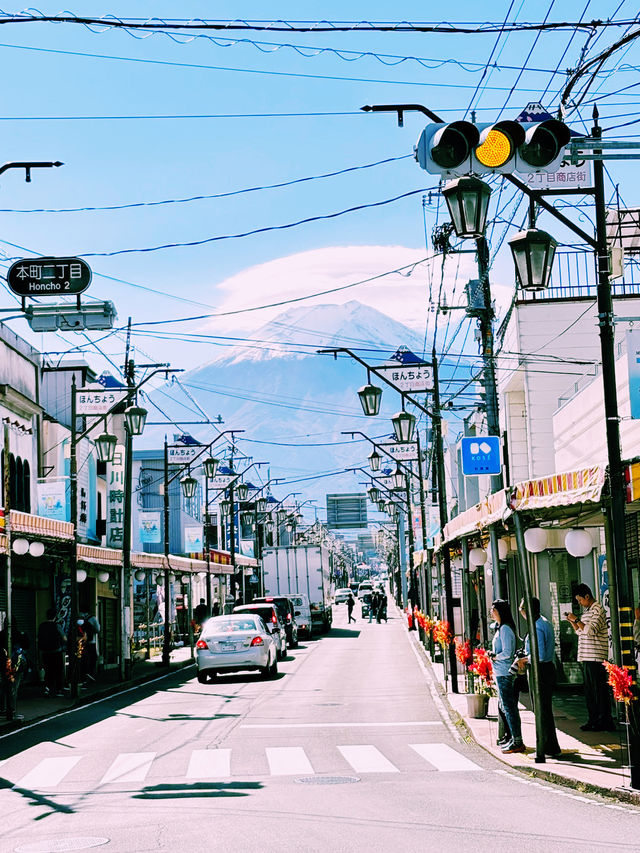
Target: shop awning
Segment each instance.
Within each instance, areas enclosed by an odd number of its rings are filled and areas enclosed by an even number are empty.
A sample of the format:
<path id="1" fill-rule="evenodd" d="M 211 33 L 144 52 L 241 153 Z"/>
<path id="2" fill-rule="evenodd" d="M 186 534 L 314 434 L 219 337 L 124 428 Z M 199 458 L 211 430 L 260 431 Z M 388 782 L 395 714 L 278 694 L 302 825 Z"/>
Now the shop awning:
<path id="1" fill-rule="evenodd" d="M 549 510 L 600 502 L 606 479 L 605 468 L 598 466 L 554 474 L 518 483 L 508 491 L 501 491 L 487 497 L 474 506 L 453 518 L 445 527 L 443 537 L 436 537 L 435 547 L 439 548 L 443 542 L 449 542 L 482 530 L 495 523 L 505 519 L 515 511 L 534 511 Z"/>
<path id="2" fill-rule="evenodd" d="M 77 549 L 77 560 L 89 564 L 110 567 L 118 566 L 122 565 L 123 555 L 121 550 L 111 549 L 82 544 L 78 544 Z"/>
<path id="3" fill-rule="evenodd" d="M 11 510 L 10 516 L 12 535 L 17 533 L 24 534 L 29 534 L 34 536 L 69 541 L 73 540 L 73 526 L 70 522 L 62 521 L 14 510 Z M 0 509 L 0 530 L 5 528 L 4 511 Z"/>

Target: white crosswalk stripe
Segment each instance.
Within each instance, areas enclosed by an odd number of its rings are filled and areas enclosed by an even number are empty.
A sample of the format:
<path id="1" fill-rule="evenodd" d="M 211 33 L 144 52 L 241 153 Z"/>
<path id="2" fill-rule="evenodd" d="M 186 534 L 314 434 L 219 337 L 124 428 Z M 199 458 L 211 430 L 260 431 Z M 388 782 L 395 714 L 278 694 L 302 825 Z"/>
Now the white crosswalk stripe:
<path id="1" fill-rule="evenodd" d="M 266 754 L 269 765 L 271 775 L 285 775 L 301 773 L 309 774 L 313 774 L 314 770 L 303 748 L 301 747 L 280 747 L 276 748 L 266 748 Z"/>
<path id="2" fill-rule="evenodd" d="M 346 760 L 356 772 L 362 773 L 369 772 L 399 772 L 398 768 L 389 761 L 375 746 L 369 745 L 351 745 L 347 746 L 338 746 L 338 749 Z"/>
<path id="3" fill-rule="evenodd" d="M 207 749 L 205 750 L 196 750 L 192 752 L 187 771 L 187 777 L 194 779 L 218 779 L 230 777 L 231 775 L 230 763 L 231 759 L 231 749 Z"/>
<path id="4" fill-rule="evenodd" d="M 137 782 L 144 781 L 150 769 L 156 754 L 155 752 L 141 752 L 139 753 L 125 753 L 119 754 L 100 781 L 100 784 L 116 782 Z"/>
<path id="5" fill-rule="evenodd" d="M 451 747 L 443 743 L 429 743 L 427 744 L 410 744 L 411 748 L 424 758 L 438 770 L 443 772 L 460 771 L 481 770 L 481 768 Z"/>
<path id="6" fill-rule="evenodd" d="M 81 755 L 72 757 L 52 757 L 43 759 L 30 771 L 17 782 L 15 787 L 33 790 L 49 788 L 58 785 L 81 759 Z"/>
<path id="7" fill-rule="evenodd" d="M 415 761 L 411 762 L 411 750 L 425 761 L 424 770 L 431 772 L 478 772 L 484 769 L 447 743 L 406 743 L 399 752 L 397 743 L 393 749 L 393 763 L 384 753 L 384 749 L 371 744 L 336 745 L 332 748 L 336 760 L 330 763 L 331 751 L 323 750 L 321 758 L 312 752 L 315 767 L 303 746 L 254 747 L 236 743 L 232 748 L 197 749 L 184 754 L 174 762 L 174 770 L 166 769 L 172 781 L 181 777 L 191 780 L 224 780 L 245 775 L 280 777 L 298 775 L 313 775 L 318 772 L 333 773 L 344 771 L 344 760 L 357 774 L 382 773 L 419 772 L 420 768 Z M 87 767 L 76 767 L 84 756 L 51 757 L 40 760 L 31 768 L 21 766 L 14 787 L 36 790 L 47 790 L 62 784 L 74 787 L 80 784 L 91 786 L 118 783 L 141 783 L 145 781 L 157 759 L 163 758 L 162 768 L 167 768 L 166 756 L 159 756 L 154 751 L 117 754 L 99 781 L 87 777 Z M 9 767 L 15 759 L 7 759 L 3 770 L 7 779 L 14 781 Z M 153 776 L 156 782 L 159 776 L 157 766 Z"/>

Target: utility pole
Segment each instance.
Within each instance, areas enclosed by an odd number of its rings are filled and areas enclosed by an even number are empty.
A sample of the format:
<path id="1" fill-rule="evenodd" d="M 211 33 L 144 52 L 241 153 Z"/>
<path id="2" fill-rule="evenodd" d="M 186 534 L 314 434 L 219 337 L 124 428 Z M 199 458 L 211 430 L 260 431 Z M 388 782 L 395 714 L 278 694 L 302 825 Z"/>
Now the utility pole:
<path id="1" fill-rule="evenodd" d="M 133 472 L 132 456 L 133 450 L 133 438 L 125 422 L 123 427 L 125 436 L 125 470 L 123 518 L 123 559 L 120 577 L 120 584 L 122 605 L 121 614 L 121 631 L 120 676 L 121 680 L 127 680 L 131 678 L 132 671 L 131 648 L 131 635 L 133 623 L 132 589 L 131 578 L 131 526 L 133 482 L 132 478 Z M 135 367 L 133 359 L 128 358 L 130 354 L 131 316 L 128 320 L 125 354 L 124 374 L 128 389 L 133 389 L 135 385 Z M 132 390 L 127 397 L 127 406 L 130 402 Z"/>
<path id="2" fill-rule="evenodd" d="M 167 438 L 165 434 L 164 443 L 164 479 L 163 502 L 164 554 L 165 558 L 164 581 L 164 626 L 162 662 L 164 666 L 170 666 L 171 639 L 170 634 L 170 595 L 171 591 L 169 557 L 170 550 L 169 529 L 169 471 Z"/>
<path id="3" fill-rule="evenodd" d="M 69 564 L 69 593 L 70 599 L 69 608 L 70 612 L 67 642 L 70 672 L 71 699 L 77 699 L 79 694 L 79 662 L 77 654 L 78 632 L 77 628 L 78 606 L 77 561 L 78 528 L 77 469 L 76 396 L 76 380 L 74 372 L 72 379 L 71 398 L 71 417 L 69 479 L 70 519 L 73 528 L 73 541 L 71 545 Z"/>

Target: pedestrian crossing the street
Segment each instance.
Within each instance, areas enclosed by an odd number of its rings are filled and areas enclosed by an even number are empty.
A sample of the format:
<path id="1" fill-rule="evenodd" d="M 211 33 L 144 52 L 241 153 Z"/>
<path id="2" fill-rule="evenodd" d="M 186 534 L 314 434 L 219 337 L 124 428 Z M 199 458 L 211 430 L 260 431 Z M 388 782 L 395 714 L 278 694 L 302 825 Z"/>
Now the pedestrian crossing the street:
<path id="1" fill-rule="evenodd" d="M 175 770 L 169 774 L 173 782 L 178 776 L 193 781 L 223 781 L 235 778 L 264 777 L 311 776 L 318 773 L 341 773 L 354 772 L 359 775 L 411 773 L 417 770 L 444 772 L 476 772 L 484 770 L 453 747 L 443 743 L 423 743 L 419 744 L 404 744 L 401 750 L 394 753 L 393 761 L 379 748 L 371 744 L 336 745 L 333 759 L 325 753 L 323 767 L 319 770 L 302 746 L 261 747 L 255 750 L 253 771 L 247 772 L 247 757 L 245 753 L 234 769 L 234 749 L 227 748 L 191 750 L 187 757 L 177 756 Z M 154 766 L 161 758 L 156 752 L 127 752 L 116 755 L 107 766 L 88 774 L 83 764 L 95 765 L 82 755 L 43 758 L 25 772 L 24 768 L 13 776 L 10 764 L 19 757 L 4 762 L 3 775 L 15 788 L 39 791 L 55 789 L 59 786 L 68 786 L 71 791 L 80 781 L 85 788 L 116 789 L 119 784 L 134 788 L 150 780 L 157 782 L 164 778 Z M 415 754 L 424 760 L 421 765 L 415 765 Z M 332 771 L 327 770 L 327 759 Z"/>

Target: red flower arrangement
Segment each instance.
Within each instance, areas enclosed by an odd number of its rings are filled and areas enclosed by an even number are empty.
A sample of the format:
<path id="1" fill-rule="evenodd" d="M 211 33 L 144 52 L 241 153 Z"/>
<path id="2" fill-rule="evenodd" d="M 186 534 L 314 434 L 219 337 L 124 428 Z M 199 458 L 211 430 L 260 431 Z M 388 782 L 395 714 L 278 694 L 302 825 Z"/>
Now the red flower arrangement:
<path id="1" fill-rule="evenodd" d="M 631 674 L 623 667 L 604 661 L 603 665 L 607 671 L 608 675 L 608 683 L 612 688 L 614 699 L 618 702 L 623 702 L 626 706 L 635 699 L 633 691 L 633 680 Z"/>
<path id="2" fill-rule="evenodd" d="M 466 640 L 464 643 L 456 639 L 455 642 L 456 652 L 456 657 L 459 662 L 467 668 L 473 661 L 473 655 L 470 640 Z"/>
<path id="3" fill-rule="evenodd" d="M 432 635 L 435 642 L 439 644 L 443 648 L 449 645 L 453 640 L 453 635 L 449 624 L 446 620 L 441 620 L 436 622 L 432 630 Z"/>
<path id="4" fill-rule="evenodd" d="M 493 695 L 493 671 L 492 662 L 486 650 L 482 648 L 475 648 L 473 652 L 473 662 L 468 665 L 468 671 L 478 677 L 478 683 L 475 687 L 475 692 L 489 696 Z"/>

